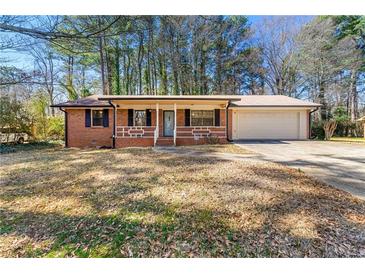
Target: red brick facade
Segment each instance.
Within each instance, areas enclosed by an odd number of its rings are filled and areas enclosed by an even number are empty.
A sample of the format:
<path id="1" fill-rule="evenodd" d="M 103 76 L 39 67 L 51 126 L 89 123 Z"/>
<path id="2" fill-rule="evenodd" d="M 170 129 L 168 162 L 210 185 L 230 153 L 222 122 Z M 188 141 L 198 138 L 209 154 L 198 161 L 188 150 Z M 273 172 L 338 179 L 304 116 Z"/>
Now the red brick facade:
<path id="1" fill-rule="evenodd" d="M 68 147 L 94 147 L 103 146 L 112 147 L 113 110 L 109 108 L 109 127 L 85 127 L 85 109 L 67 109 L 67 141 Z"/>
<path id="2" fill-rule="evenodd" d="M 87 147 L 95 147 L 102 146 L 113 147 L 113 142 L 112 136 L 113 134 L 113 109 L 109 109 L 109 127 L 85 127 L 85 109 L 67 109 L 67 136 L 68 147 L 78 147 L 82 148 Z M 128 127 L 128 109 L 117 109 L 116 124 L 119 129 L 117 129 L 118 134 L 115 140 L 115 148 L 128 147 L 137 147 L 154 146 L 154 139 L 151 127 L 149 133 L 143 136 L 132 137 L 124 135 L 120 133 L 121 127 Z M 207 143 L 207 138 L 203 136 L 195 139 L 189 131 L 187 134 L 180 136 L 178 134 L 176 141 L 176 145 L 190 145 Z M 226 129 L 222 128 L 218 129 L 213 128 L 208 131 L 213 135 L 220 137 L 218 139 L 220 143 L 227 143 L 227 136 Z M 185 127 L 185 109 L 177 109 L 177 127 Z M 163 137 L 163 109 L 159 109 L 159 135 Z M 220 109 L 220 127 L 226 127 L 226 109 Z M 156 110 L 151 108 L 151 126 L 156 127 Z M 230 125 L 228 132 L 228 137 L 231 137 L 232 111 L 229 111 L 228 125 Z M 127 133 L 138 133 L 138 130 L 133 131 L 131 130 Z M 199 133 L 204 133 L 204 129 L 202 132 L 196 132 Z"/>

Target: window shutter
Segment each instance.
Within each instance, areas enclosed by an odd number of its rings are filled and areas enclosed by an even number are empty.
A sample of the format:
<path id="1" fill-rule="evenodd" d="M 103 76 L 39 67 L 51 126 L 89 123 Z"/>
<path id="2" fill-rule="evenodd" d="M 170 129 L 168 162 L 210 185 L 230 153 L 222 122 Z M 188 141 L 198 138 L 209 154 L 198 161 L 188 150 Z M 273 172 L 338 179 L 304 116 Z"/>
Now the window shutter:
<path id="1" fill-rule="evenodd" d="M 91 110 L 89 109 L 85 109 L 85 127 L 91 127 Z"/>
<path id="2" fill-rule="evenodd" d="M 103 109 L 103 127 L 109 127 L 109 109 Z"/>
<path id="3" fill-rule="evenodd" d="M 151 110 L 150 109 L 146 109 L 146 126 L 151 126 Z"/>
<path id="4" fill-rule="evenodd" d="M 185 109 L 185 126 L 190 126 L 190 109 Z"/>
<path id="5" fill-rule="evenodd" d="M 215 126 L 220 126 L 220 109 L 215 109 Z"/>
<path id="6" fill-rule="evenodd" d="M 128 126 L 133 126 L 133 109 L 128 109 Z"/>

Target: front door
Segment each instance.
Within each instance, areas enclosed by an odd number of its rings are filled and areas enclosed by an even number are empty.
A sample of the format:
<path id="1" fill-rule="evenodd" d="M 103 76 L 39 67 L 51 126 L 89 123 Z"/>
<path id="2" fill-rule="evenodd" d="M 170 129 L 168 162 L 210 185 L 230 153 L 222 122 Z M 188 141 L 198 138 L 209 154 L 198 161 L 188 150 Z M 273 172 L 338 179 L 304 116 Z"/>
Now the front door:
<path id="1" fill-rule="evenodd" d="M 173 136 L 174 128 L 174 111 L 164 111 L 164 118 L 163 116 L 164 124 L 164 136 Z"/>

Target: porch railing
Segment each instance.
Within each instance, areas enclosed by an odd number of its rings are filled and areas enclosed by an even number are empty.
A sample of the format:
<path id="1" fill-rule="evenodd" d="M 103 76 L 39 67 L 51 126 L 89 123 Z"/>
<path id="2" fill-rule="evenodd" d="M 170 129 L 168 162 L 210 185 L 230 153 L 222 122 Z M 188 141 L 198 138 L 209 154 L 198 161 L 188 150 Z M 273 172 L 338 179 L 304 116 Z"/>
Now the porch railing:
<path id="1" fill-rule="evenodd" d="M 176 138 L 203 138 L 211 136 L 215 136 L 219 138 L 226 138 L 226 127 L 222 126 L 177 126 L 176 129 Z"/>
<path id="2" fill-rule="evenodd" d="M 155 131 L 156 127 L 148 126 L 117 126 L 116 129 L 116 138 L 155 138 Z"/>

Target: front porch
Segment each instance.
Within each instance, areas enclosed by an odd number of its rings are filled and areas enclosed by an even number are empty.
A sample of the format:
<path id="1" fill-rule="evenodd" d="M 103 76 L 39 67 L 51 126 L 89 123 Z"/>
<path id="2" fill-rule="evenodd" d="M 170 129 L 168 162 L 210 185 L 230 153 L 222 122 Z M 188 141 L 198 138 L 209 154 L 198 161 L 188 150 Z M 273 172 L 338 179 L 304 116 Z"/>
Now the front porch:
<path id="1" fill-rule="evenodd" d="M 172 103 L 164 102 L 158 102 L 153 104 L 144 102 L 112 102 L 115 107 L 114 114 L 115 120 L 114 127 L 115 147 L 145 146 L 188 145 L 211 143 L 227 143 L 227 117 L 228 119 L 226 104 L 216 103 L 204 104 L 187 104 L 187 102 Z"/>

